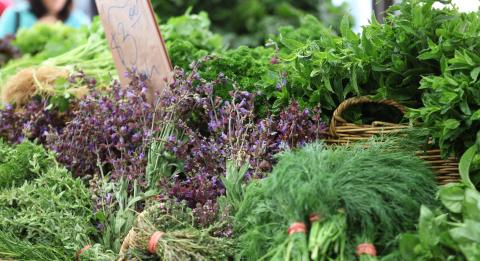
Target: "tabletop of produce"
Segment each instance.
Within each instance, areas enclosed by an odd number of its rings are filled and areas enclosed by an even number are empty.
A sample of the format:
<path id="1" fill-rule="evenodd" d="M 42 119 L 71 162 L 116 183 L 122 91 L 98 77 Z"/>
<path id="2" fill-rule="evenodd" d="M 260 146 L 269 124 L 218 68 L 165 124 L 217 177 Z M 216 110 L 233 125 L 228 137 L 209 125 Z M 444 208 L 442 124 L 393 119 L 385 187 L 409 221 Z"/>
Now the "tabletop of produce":
<path id="1" fill-rule="evenodd" d="M 98 260 L 233 261 L 381 261 L 480 261 L 480 11 L 464 12 L 449 0 L 400 0 L 389 6 L 378 21 L 374 15 L 359 33 L 353 30 L 354 19 L 348 4 L 330 0 L 249 0 L 245 1 L 147 0 L 164 41 L 158 48 L 165 48 L 174 69 L 170 78 L 165 77 L 166 91 L 156 92 L 148 75 L 134 66 L 126 71 L 118 71 L 118 47 L 103 17 L 93 17 L 90 24 L 74 28 L 68 23 L 40 21 L 0 40 L 0 261 Z M 141 9 L 129 9 L 130 18 Z M 0 17 L 0 28 L 8 13 Z M 131 36 L 124 32 L 123 42 Z"/>

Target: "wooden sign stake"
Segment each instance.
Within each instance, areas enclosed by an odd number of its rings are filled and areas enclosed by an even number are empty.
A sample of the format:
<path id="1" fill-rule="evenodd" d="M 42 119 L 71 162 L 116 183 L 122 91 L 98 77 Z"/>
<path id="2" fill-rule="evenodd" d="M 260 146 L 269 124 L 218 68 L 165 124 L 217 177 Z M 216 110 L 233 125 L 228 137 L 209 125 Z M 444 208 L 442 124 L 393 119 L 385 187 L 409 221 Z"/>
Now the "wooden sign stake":
<path id="1" fill-rule="evenodd" d="M 171 78 L 173 71 L 166 47 L 154 14 L 153 9 L 149 0 L 96 0 L 100 16 L 119 76 L 121 82 L 123 86 L 127 86 L 129 82 L 126 73 L 130 70 L 135 70 L 139 73 L 147 76 L 151 95 L 157 91 L 162 92 L 168 88 L 166 80 Z"/>

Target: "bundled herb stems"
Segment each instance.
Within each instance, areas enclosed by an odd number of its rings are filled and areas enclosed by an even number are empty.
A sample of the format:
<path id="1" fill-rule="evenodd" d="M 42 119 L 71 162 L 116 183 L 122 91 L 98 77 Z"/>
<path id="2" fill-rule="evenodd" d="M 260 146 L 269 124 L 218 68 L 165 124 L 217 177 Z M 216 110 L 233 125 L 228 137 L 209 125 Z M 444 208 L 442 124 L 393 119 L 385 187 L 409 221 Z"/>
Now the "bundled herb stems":
<path id="1" fill-rule="evenodd" d="M 375 245 L 375 237 L 374 232 L 376 232 L 372 229 L 366 229 L 368 230 L 363 230 L 363 232 L 356 236 L 355 245 L 355 254 L 358 258 L 359 261 L 374 261 L 378 260 L 377 255 L 377 251 Z"/>
<path id="2" fill-rule="evenodd" d="M 223 224 L 212 225 L 207 227 L 196 226 L 192 212 L 182 203 L 172 201 L 168 201 L 160 204 L 155 204 L 140 214 L 133 229 L 133 236 L 129 239 L 130 253 L 143 253 L 143 255 L 152 255 L 164 260 L 180 261 L 185 260 L 226 260 L 229 254 L 228 250 L 232 248 L 232 243 L 229 239 L 213 236 L 214 232 Z"/>
<path id="3" fill-rule="evenodd" d="M 344 148 L 327 149 L 322 144 L 311 144 L 297 151 L 285 152 L 280 157 L 270 176 L 247 187 L 244 198 L 236 215 L 237 229 L 239 236 L 239 255 L 247 260 L 265 259 L 280 260 L 287 256 L 287 260 L 349 260 L 357 253 L 362 260 L 374 260 L 378 251 L 388 251 L 388 244 L 401 232 L 413 228 L 421 203 L 429 205 L 433 204 L 436 186 L 433 174 L 422 161 L 415 157 L 414 150 L 402 149 L 397 140 L 382 140 L 382 142 L 371 141 L 367 144 L 359 144 Z M 307 220 L 308 231 L 289 235 L 286 231 L 295 222 L 303 222 Z M 260 249 L 269 249 L 261 253 Z"/>
<path id="4" fill-rule="evenodd" d="M 224 251 L 230 248 L 229 241 L 222 238 L 214 237 L 210 235 L 211 230 L 205 229 L 186 228 L 164 232 L 160 231 L 156 231 L 154 226 L 147 228 L 145 227 L 137 232 L 133 246 L 139 249 L 147 250 L 149 254 L 157 255 L 162 260 L 182 261 L 183 260 L 224 260 L 228 257 Z"/>
<path id="5" fill-rule="evenodd" d="M 338 214 L 332 216 L 330 219 L 323 222 L 314 215 L 310 217 L 311 227 L 309 241 L 309 248 L 311 260 L 328 260 L 328 257 L 335 256 L 337 261 L 346 260 L 346 246 L 347 240 L 346 229 L 347 227 L 345 213 L 339 210 Z"/>

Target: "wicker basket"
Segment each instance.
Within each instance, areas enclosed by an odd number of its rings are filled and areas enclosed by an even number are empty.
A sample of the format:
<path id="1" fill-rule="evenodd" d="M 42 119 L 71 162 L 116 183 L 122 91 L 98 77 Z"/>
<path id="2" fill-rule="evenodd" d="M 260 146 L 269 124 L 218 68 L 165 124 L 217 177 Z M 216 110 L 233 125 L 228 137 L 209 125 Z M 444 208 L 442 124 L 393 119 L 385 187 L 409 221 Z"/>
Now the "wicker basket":
<path id="1" fill-rule="evenodd" d="M 408 125 L 376 121 L 371 124 L 365 124 L 359 125 L 347 122 L 342 116 L 345 111 L 352 106 L 370 103 L 376 103 L 391 106 L 397 109 L 403 114 L 407 109 L 393 100 L 388 100 L 374 101 L 368 97 L 356 97 L 345 100 L 335 111 L 332 118 L 330 126 L 330 137 L 327 141 L 328 144 L 335 145 L 347 145 L 352 142 L 367 140 L 373 136 L 377 135 L 397 133 L 409 127 Z M 417 152 L 417 156 L 426 161 L 437 174 L 437 179 L 440 184 L 455 182 L 459 181 L 458 161 L 452 157 L 446 159 L 442 159 L 440 149 L 429 149 Z"/>

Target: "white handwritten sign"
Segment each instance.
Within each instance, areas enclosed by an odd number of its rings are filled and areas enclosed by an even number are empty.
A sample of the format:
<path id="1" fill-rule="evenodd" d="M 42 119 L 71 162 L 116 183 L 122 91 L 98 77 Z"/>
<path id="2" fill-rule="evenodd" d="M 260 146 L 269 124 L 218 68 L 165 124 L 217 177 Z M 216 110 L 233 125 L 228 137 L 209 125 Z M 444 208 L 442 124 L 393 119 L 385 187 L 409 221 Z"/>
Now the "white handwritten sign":
<path id="1" fill-rule="evenodd" d="M 161 91 L 166 88 L 166 80 L 172 75 L 172 67 L 165 44 L 156 21 L 152 7 L 149 0 L 96 0 L 97 5 L 106 36 L 111 48 L 113 57 L 120 77 L 121 82 L 125 87 L 129 82 L 126 76 L 126 72 L 131 69 L 134 69 L 141 74 L 146 75 L 153 90 Z"/>

